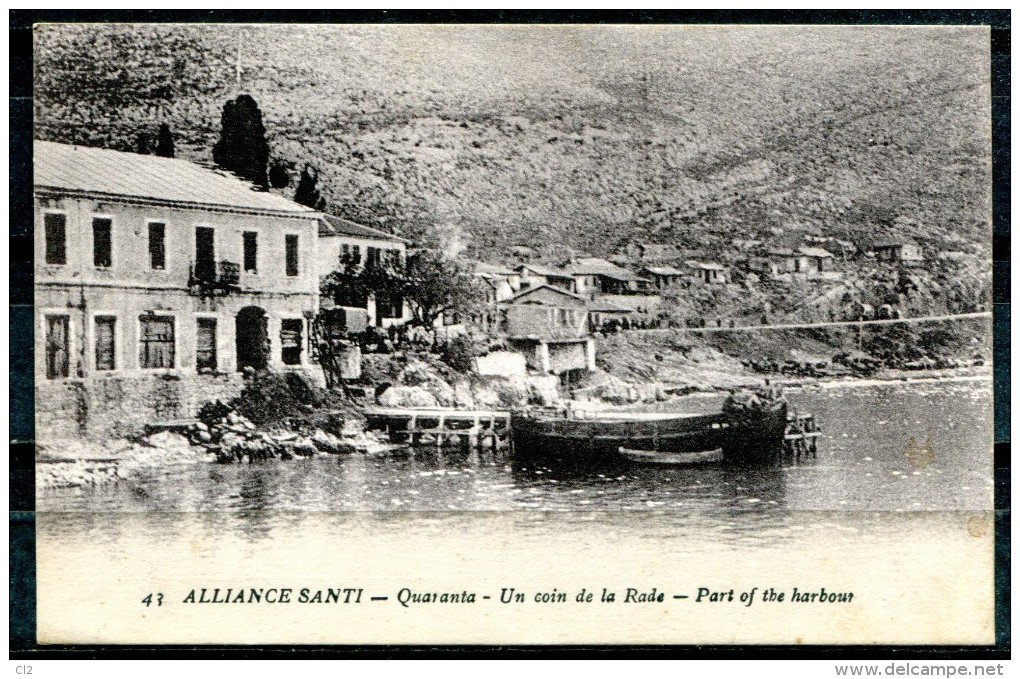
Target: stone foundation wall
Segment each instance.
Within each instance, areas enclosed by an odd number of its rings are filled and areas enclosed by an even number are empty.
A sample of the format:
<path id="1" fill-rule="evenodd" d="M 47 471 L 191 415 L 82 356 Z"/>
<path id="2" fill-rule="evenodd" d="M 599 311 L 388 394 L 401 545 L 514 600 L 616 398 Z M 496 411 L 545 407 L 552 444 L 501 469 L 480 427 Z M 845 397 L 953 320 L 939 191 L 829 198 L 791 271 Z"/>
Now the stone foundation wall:
<path id="1" fill-rule="evenodd" d="M 243 388 L 243 377 L 239 374 L 205 375 L 171 373 L 164 374 L 116 376 L 88 379 L 51 380 L 38 382 L 36 388 L 36 435 L 39 440 L 73 437 L 101 439 L 139 433 L 147 423 L 193 418 L 204 403 L 217 400 L 228 401 L 238 396 Z"/>

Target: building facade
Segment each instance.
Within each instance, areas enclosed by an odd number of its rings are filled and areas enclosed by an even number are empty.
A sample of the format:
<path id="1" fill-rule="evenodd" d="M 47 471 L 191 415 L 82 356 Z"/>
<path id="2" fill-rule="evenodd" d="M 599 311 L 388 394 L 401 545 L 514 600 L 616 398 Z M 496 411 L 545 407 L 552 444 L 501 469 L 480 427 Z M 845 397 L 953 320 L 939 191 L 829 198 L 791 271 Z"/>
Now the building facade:
<path id="1" fill-rule="evenodd" d="M 321 215 L 317 256 L 317 267 L 319 279 L 345 267 L 345 262 L 350 262 L 359 267 L 390 262 L 406 263 L 408 241 L 402 238 L 331 215 Z M 411 318 L 411 313 L 403 299 L 383 297 L 376 293 L 370 293 L 361 297 L 337 300 L 335 304 L 345 312 L 348 328 L 352 330 L 363 329 L 367 325 L 383 327 L 405 323 Z"/>
<path id="2" fill-rule="evenodd" d="M 511 347 L 525 355 L 528 367 L 543 374 L 554 374 L 566 379 L 575 374 L 595 369 L 595 340 L 589 335 L 589 314 L 587 300 L 557 287 L 545 285 L 523 291 L 500 306 L 499 332 L 506 336 Z"/>
<path id="3" fill-rule="evenodd" d="M 39 435 L 104 435 L 113 431 L 132 432 L 145 424 L 192 417 L 203 402 L 235 396 L 243 386 L 240 372 L 247 368 L 317 372 L 310 349 L 310 323 L 318 308 L 318 278 L 316 269 L 317 213 L 277 195 L 255 191 L 239 179 L 180 160 L 36 141 L 34 186 L 37 430 Z"/>

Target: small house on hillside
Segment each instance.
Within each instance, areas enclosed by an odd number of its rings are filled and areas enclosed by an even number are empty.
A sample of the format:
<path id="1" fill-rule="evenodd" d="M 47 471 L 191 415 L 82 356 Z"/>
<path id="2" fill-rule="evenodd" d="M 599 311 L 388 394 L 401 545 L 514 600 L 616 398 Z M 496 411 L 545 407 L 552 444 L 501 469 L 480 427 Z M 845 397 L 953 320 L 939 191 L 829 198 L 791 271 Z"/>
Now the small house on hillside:
<path id="1" fill-rule="evenodd" d="M 821 247 L 803 246 L 794 249 L 784 248 L 774 248 L 768 251 L 764 258 L 752 258 L 750 267 L 752 271 L 759 273 L 768 273 L 776 277 L 826 278 L 839 276 L 838 272 L 834 272 L 834 255 Z"/>
<path id="2" fill-rule="evenodd" d="M 798 265 L 801 270 L 809 274 L 823 273 L 832 271 L 835 259 L 833 254 L 824 249 L 819 247 L 804 246 L 797 249 L 798 259 Z"/>
<path id="3" fill-rule="evenodd" d="M 554 286 L 570 292 L 576 291 L 575 278 L 567 272 L 553 267 L 535 263 L 527 263 L 516 266 L 513 270 L 517 278 L 511 282 L 515 284 L 515 290 L 523 290 L 548 285 Z"/>
<path id="4" fill-rule="evenodd" d="M 695 282 L 708 285 L 723 284 L 727 282 L 726 268 L 720 264 L 713 262 L 702 262 L 690 260 L 684 263 L 689 275 Z"/>
<path id="5" fill-rule="evenodd" d="M 649 287 L 658 290 L 663 290 L 675 288 L 680 286 L 685 277 L 685 273 L 681 270 L 671 266 L 646 266 L 640 270 L 639 274 L 643 278 L 649 280 Z"/>
<path id="6" fill-rule="evenodd" d="M 600 294 L 631 294 L 639 292 L 643 279 L 627 270 L 602 258 L 577 258 L 568 263 L 564 268 L 575 280 L 575 293 L 589 297 Z"/>
<path id="7" fill-rule="evenodd" d="M 507 300 L 517 292 L 511 281 L 518 275 L 512 268 L 480 262 L 476 262 L 473 267 L 474 276 L 484 283 L 483 288 L 486 304 L 493 304 Z"/>
<path id="8" fill-rule="evenodd" d="M 907 240 L 896 240 L 876 244 L 873 248 L 876 258 L 880 261 L 893 263 L 900 262 L 905 263 L 922 262 L 924 258 L 921 250 L 917 243 Z"/>
<path id="9" fill-rule="evenodd" d="M 360 267 L 390 263 L 399 264 L 406 260 L 408 241 L 388 233 L 328 214 L 320 214 L 317 262 L 318 274 L 320 278 L 344 267 L 347 261 Z M 348 330 L 363 327 L 365 323 L 381 327 L 405 323 L 411 316 L 402 299 L 389 297 L 378 294 L 369 294 L 327 301 L 346 311 Z M 364 322 L 359 318 L 364 315 Z"/>
<path id="10" fill-rule="evenodd" d="M 602 299 L 590 301 L 588 308 L 590 321 L 590 327 L 593 332 L 604 328 L 609 324 L 616 322 L 621 323 L 626 319 L 630 319 L 635 313 L 634 309 L 615 303 L 610 300 Z"/>
<path id="11" fill-rule="evenodd" d="M 525 355 L 529 367 L 544 374 L 554 373 L 563 377 L 579 371 L 595 370 L 595 351 L 594 342 L 589 333 L 588 300 L 555 286 L 544 285 L 522 291 L 499 306 L 500 320 L 498 330 L 506 336 L 511 346 Z"/>

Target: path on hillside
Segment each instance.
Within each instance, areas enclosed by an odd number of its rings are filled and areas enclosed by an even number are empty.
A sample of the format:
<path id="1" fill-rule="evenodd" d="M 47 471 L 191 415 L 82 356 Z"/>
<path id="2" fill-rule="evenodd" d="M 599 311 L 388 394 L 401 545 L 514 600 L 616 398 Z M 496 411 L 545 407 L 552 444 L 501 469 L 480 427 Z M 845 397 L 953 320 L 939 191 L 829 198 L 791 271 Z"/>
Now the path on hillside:
<path id="1" fill-rule="evenodd" d="M 698 333 L 715 332 L 735 332 L 765 330 L 807 329 L 833 327 L 851 327 L 855 326 L 918 323 L 959 320 L 975 318 L 989 318 L 993 315 L 991 311 L 972 313 L 890 319 L 884 319 L 853 321 L 839 321 L 808 323 L 798 323 L 759 325 L 749 325 L 729 327 L 708 326 L 700 328 L 691 328 L 683 327 L 671 328 L 627 330 L 622 332 L 633 333 L 666 332 L 672 332 L 676 331 Z"/>

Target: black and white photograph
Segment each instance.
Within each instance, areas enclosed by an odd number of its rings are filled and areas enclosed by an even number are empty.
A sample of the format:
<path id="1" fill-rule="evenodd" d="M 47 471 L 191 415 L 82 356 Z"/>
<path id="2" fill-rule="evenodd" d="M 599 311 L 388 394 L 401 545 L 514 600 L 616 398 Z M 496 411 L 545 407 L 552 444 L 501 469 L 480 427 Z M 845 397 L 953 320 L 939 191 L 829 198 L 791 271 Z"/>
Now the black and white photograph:
<path id="1" fill-rule="evenodd" d="M 37 622 L 39 644 L 995 644 L 992 284 L 992 124 L 988 26 L 580 24 L 187 24 L 47 23 L 33 30 L 34 365 Z"/>

